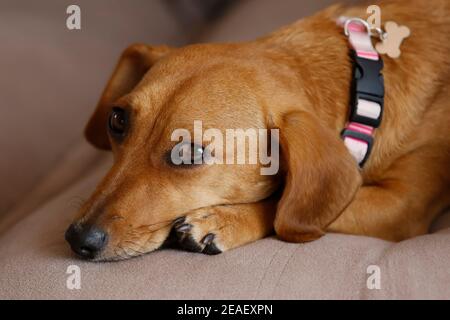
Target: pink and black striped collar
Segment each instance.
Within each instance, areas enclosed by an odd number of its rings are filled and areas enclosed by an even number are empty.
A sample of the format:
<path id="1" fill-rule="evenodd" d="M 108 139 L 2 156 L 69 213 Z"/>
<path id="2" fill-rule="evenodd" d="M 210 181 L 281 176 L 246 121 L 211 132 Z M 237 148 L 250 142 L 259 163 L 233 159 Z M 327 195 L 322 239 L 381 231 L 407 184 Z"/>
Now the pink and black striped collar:
<path id="1" fill-rule="evenodd" d="M 362 167 L 369 157 L 373 144 L 373 140 L 374 130 L 380 126 L 383 114 L 384 100 L 384 80 L 381 72 L 383 68 L 383 61 L 372 45 L 370 27 L 364 20 L 357 18 L 340 18 L 340 24 L 344 26 L 345 33 L 348 37 L 350 46 L 352 50 L 353 68 L 353 79 L 351 91 L 351 102 L 349 120 L 345 128 L 342 133 L 343 140 L 349 151 L 361 167 Z"/>

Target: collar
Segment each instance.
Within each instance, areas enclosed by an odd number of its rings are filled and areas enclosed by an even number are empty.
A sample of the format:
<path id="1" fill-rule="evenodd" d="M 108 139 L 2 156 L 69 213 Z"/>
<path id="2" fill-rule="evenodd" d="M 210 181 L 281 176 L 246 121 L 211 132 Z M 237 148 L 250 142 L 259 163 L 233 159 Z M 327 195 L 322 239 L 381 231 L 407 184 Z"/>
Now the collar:
<path id="1" fill-rule="evenodd" d="M 371 30 L 367 22 L 358 18 L 341 18 L 341 24 L 343 23 L 344 29 L 350 43 L 353 66 L 349 119 L 342 133 L 342 138 L 349 151 L 358 163 L 361 168 L 369 157 L 373 146 L 375 129 L 380 126 L 383 114 L 384 100 L 384 80 L 381 72 L 383 68 L 383 61 L 378 53 L 373 47 L 371 39 Z"/>

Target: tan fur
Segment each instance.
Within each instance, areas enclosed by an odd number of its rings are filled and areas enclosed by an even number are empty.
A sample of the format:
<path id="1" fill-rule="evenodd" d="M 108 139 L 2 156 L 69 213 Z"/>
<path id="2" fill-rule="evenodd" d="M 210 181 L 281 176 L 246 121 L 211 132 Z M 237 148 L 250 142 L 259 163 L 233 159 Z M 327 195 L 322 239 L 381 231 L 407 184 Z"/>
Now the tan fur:
<path id="1" fill-rule="evenodd" d="M 450 64 L 450 6 L 447 0 L 380 2 L 383 21 L 393 21 L 409 27 L 411 35 L 402 45 L 400 59 L 385 58 L 385 112 L 382 126 L 376 131 L 374 150 L 361 172 L 339 138 L 347 120 L 352 69 L 347 40 L 334 20 L 340 15 L 366 17 L 365 8 L 344 8 L 335 6 L 253 42 L 238 44 L 206 44 L 174 49 L 136 45 L 126 49 L 86 130 L 87 138 L 99 148 L 112 148 L 115 159 L 114 166 L 81 210 L 77 222 L 100 225 L 110 236 L 108 247 L 98 259 L 117 259 L 136 255 L 159 248 L 169 234 L 175 219 L 184 215 L 193 228 L 190 233 L 198 243 L 208 233 L 215 233 L 217 247 L 222 251 L 262 238 L 275 230 L 281 239 L 298 242 L 316 239 L 327 231 L 366 235 L 392 240 L 400 240 L 427 232 L 430 224 L 439 212 L 450 204 Z M 258 165 L 222 165 L 183 169 L 170 167 L 163 159 L 174 144 L 169 136 L 175 128 L 192 129 L 194 120 L 203 120 L 204 126 L 215 128 L 280 128 L 283 168 L 278 176 L 261 176 Z M 106 135 L 105 124 L 112 105 L 127 108 L 131 112 L 130 129 L 123 143 L 117 143 Z M 281 199 L 272 195 L 284 183 Z"/>

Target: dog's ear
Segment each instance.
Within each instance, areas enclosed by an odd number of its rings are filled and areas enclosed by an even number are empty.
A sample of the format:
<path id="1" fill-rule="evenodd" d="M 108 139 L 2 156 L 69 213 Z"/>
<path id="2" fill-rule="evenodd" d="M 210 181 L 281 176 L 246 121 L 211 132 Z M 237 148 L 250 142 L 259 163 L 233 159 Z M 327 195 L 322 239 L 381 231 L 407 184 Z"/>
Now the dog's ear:
<path id="1" fill-rule="evenodd" d="M 277 234 L 282 240 L 293 242 L 304 242 L 314 240 L 322 236 L 325 232 L 325 228 L 336 219 L 351 201 L 360 185 L 362 180 L 357 164 L 348 151 L 337 133 L 331 129 L 322 125 L 317 117 L 307 112 L 293 112 L 284 116 L 279 127 L 283 169 L 285 175 L 285 185 L 282 196 L 279 202 L 274 226 Z"/>
<path id="2" fill-rule="evenodd" d="M 94 113 L 91 117 L 85 129 L 85 135 L 88 141 L 100 149 L 110 150 L 111 148 L 106 129 L 109 114 L 114 102 L 121 97 L 132 91 L 132 90 L 139 82 L 156 61 L 169 52 L 171 48 L 164 46 L 159 46 L 155 47 L 141 44 L 134 44 L 127 48 L 123 53 L 103 93 Z"/>

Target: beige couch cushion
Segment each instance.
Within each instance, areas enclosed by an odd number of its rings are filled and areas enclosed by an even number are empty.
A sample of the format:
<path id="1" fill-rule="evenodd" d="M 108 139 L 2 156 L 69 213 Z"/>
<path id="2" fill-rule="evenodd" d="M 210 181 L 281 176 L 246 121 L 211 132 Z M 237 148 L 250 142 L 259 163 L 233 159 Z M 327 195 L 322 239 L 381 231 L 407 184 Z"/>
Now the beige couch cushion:
<path id="1" fill-rule="evenodd" d="M 77 148 L 79 155 L 66 158 L 67 168 L 74 167 L 81 156 L 86 160 L 87 166 L 76 169 L 85 172 L 80 179 L 20 221 L 0 232 L 0 299 L 11 298 L 52 298 L 75 299 L 81 298 L 148 299 L 310 299 L 405 298 L 450 299 L 450 250 L 450 214 L 438 224 L 439 228 L 432 234 L 401 242 L 397 244 L 366 237 L 330 234 L 317 241 L 306 244 L 289 244 L 270 238 L 212 257 L 203 255 L 171 250 L 160 251 L 127 261 L 112 263 L 93 263 L 81 261 L 74 257 L 64 239 L 64 232 L 81 201 L 87 197 L 111 163 L 110 155 L 101 155 L 89 147 Z M 81 290 L 70 290 L 66 288 L 67 268 L 71 265 L 78 265 L 81 269 Z M 370 265 L 379 266 L 381 273 L 381 290 L 369 290 L 366 284 L 368 276 L 367 269 Z M 58 174 L 53 178 L 58 181 Z"/>
<path id="2" fill-rule="evenodd" d="M 318 0 L 310 1 L 288 0 L 279 1 L 269 0 L 248 0 L 246 1 L 240 1 L 238 5 L 230 9 L 230 13 L 226 15 L 212 27 L 205 31 L 200 40 L 207 42 L 210 41 L 220 42 L 237 41 L 244 41 L 251 40 L 271 32 L 283 26 L 296 21 L 301 17 L 310 15 L 323 8 L 335 3 L 350 4 L 361 2 L 361 0 L 344 0 L 340 1 L 332 0 Z"/>
<path id="3" fill-rule="evenodd" d="M 133 42 L 181 44 L 185 42 L 186 36 L 161 1 L 135 0 L 124 6 L 124 2 L 119 0 L 81 0 L 76 2 L 81 8 L 81 31 L 69 31 L 66 27 L 66 9 L 70 2 L 54 0 L 38 1 L 14 0 L 2 0 L 0 4 L 0 39 L 1 43 L 0 76 L 1 97 L 0 138 L 0 219 L 7 209 L 25 195 L 58 161 L 81 135 L 86 121 L 93 110 L 103 88 L 122 50 Z"/>

